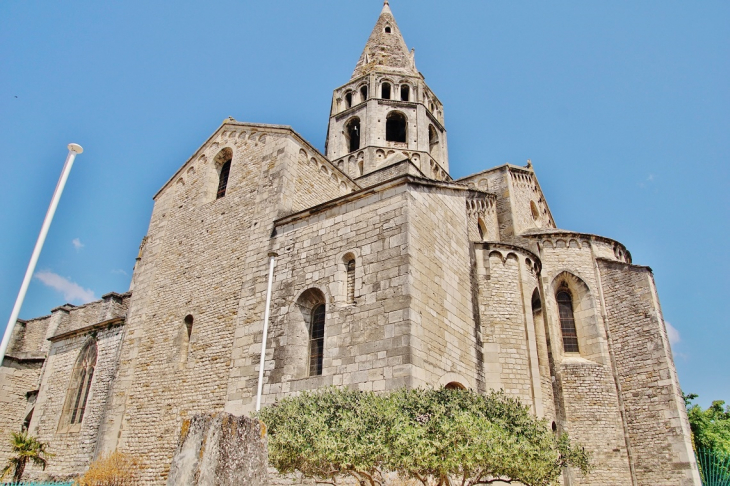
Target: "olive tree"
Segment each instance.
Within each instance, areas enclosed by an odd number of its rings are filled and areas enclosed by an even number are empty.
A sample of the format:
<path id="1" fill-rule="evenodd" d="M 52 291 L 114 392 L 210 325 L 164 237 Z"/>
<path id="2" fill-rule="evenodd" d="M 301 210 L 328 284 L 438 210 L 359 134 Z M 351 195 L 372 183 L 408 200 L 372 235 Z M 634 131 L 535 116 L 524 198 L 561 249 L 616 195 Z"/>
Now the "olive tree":
<path id="1" fill-rule="evenodd" d="M 351 475 L 364 485 L 385 485 L 385 473 L 395 473 L 402 478 L 416 480 L 423 484 L 472 486 L 500 482 L 518 482 L 527 486 L 545 486 L 556 484 L 564 467 L 573 466 L 585 473 L 589 471 L 589 455 L 580 447 L 571 443 L 566 435 L 556 436 L 544 420 L 536 418 L 525 405 L 501 392 L 492 392 L 485 395 L 465 390 L 429 389 L 400 390 L 380 395 L 346 389 L 329 388 L 285 399 L 259 412 L 259 418 L 267 425 L 269 434 L 269 462 L 281 473 L 299 472 L 322 483 L 337 484 L 338 479 Z"/>

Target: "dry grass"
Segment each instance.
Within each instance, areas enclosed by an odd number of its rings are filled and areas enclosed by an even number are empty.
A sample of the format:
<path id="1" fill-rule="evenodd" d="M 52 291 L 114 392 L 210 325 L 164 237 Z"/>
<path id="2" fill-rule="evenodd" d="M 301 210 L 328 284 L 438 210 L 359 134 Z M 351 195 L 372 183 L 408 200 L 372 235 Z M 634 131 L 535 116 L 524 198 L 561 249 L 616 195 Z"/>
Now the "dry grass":
<path id="1" fill-rule="evenodd" d="M 143 484 L 140 478 L 142 469 L 142 463 L 140 459 L 134 456 L 116 451 L 110 454 L 105 454 L 91 464 L 88 471 L 75 481 L 75 486 L 135 486 Z"/>

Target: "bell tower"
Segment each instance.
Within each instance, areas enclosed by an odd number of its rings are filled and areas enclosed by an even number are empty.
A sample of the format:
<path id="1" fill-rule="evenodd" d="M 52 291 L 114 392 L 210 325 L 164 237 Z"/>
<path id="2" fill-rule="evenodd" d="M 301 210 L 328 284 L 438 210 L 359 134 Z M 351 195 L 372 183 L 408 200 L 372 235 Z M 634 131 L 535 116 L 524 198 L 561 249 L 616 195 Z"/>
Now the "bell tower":
<path id="1" fill-rule="evenodd" d="M 334 90 L 326 144 L 326 156 L 354 180 L 407 159 L 411 161 L 426 177 L 441 180 L 450 179 L 446 136 L 442 104 L 429 88 L 415 66 L 415 50 L 409 51 L 389 6 L 388 0 L 385 0 L 381 13 L 348 82 Z"/>

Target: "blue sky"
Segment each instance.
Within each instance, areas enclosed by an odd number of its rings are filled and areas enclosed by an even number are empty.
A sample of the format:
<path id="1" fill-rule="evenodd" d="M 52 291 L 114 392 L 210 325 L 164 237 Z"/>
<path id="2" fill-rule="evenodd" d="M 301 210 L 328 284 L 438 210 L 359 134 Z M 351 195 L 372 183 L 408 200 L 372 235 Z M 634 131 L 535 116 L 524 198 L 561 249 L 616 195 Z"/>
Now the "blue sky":
<path id="1" fill-rule="evenodd" d="M 426 0 L 391 0 L 391 6 L 409 47 L 416 47 L 416 64 L 444 105 L 452 174 L 456 178 L 507 162 L 522 164 L 531 158 L 556 221 L 561 228 L 604 235 L 625 243 L 636 263 L 653 268 L 666 320 L 676 329 L 673 348 L 682 388 L 700 395 L 703 406 L 715 398 L 730 402 L 730 322 L 724 308 L 730 289 L 724 243 L 728 241 L 730 161 L 730 2 L 631 2 L 449 2 Z M 70 142 L 80 143 L 86 151 L 77 158 L 20 315 L 24 319 L 44 314 L 65 302 L 79 303 L 111 291 L 126 292 L 140 241 L 146 232 L 154 194 L 227 116 L 246 121 L 289 125 L 323 150 L 332 89 L 347 82 L 381 8 L 380 0 L 363 1 L 53 2 L 0 2 L 0 239 L 0 327 L 7 321 Z"/>

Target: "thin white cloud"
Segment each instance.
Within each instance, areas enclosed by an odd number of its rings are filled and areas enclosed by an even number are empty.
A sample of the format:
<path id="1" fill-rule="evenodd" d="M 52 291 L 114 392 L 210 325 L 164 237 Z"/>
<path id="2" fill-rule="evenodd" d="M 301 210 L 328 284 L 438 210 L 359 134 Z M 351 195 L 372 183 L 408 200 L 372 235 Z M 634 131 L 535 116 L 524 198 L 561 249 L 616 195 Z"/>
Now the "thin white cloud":
<path id="1" fill-rule="evenodd" d="M 666 328 L 669 341 L 671 346 L 674 346 L 680 342 L 681 342 L 680 332 L 675 328 L 667 321 L 665 321 Z"/>
<path id="2" fill-rule="evenodd" d="M 128 273 L 125 271 L 121 269 L 115 269 L 110 272 L 113 274 L 120 274 L 126 276 L 128 276 Z"/>
<path id="3" fill-rule="evenodd" d="M 81 242 L 79 238 L 76 238 L 72 240 L 72 243 L 75 249 L 78 251 L 84 247 L 85 245 Z"/>
<path id="4" fill-rule="evenodd" d="M 74 302 L 82 304 L 95 300 L 96 298 L 93 291 L 89 289 L 85 289 L 76 283 L 68 279 L 50 271 L 40 271 L 35 273 L 34 277 L 38 279 L 45 285 L 63 293 L 64 299 L 69 302 Z"/>

